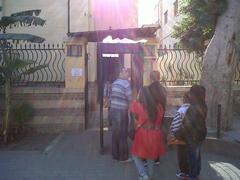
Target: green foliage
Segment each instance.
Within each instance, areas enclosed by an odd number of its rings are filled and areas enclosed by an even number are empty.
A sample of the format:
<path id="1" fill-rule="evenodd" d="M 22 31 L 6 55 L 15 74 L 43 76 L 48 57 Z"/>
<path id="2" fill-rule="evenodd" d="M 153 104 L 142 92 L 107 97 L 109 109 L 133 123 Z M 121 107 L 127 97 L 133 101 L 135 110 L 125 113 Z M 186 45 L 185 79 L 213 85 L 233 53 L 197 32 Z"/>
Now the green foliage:
<path id="1" fill-rule="evenodd" d="M 3 34 L 0 34 L 0 40 L 1 60 L 2 60 L 0 68 L 0 83 L 4 83 L 5 89 L 5 104 L 6 108 L 5 113 L 5 117 L 3 121 L 2 132 L 4 136 L 4 142 L 7 143 L 8 137 L 8 130 L 9 118 L 11 106 L 11 85 L 15 78 L 20 78 L 22 74 L 31 74 L 41 69 L 46 67 L 48 65 L 43 65 L 37 66 L 32 62 L 24 60 L 19 59 L 17 55 L 14 54 L 14 51 L 11 46 L 10 41 L 23 41 L 39 43 L 43 42 L 44 38 L 30 34 L 12 33 L 6 33 L 6 28 L 14 28 L 20 26 L 24 26 L 28 27 L 33 25 L 36 26 L 43 26 L 46 21 L 37 16 L 40 14 L 41 10 L 28 10 L 30 11 L 25 11 L 12 14 L 9 16 L 5 16 L 0 19 L 0 30 Z M 19 113 L 23 113 L 19 120 L 18 120 L 21 124 L 25 118 L 30 112 L 30 108 L 25 105 L 21 107 L 17 114 L 20 115 Z M 31 67 L 32 63 L 36 66 Z M 19 111 L 23 110 L 23 112 Z"/>
<path id="2" fill-rule="evenodd" d="M 1 18 L 0 23 L 0 31 L 4 32 L 2 33 L 4 34 L 0 34 L 0 40 L 4 41 L 15 40 L 20 41 L 18 40 L 30 42 L 39 43 L 43 42 L 45 39 L 41 37 L 29 34 L 15 33 L 6 33 L 6 29 L 9 28 L 15 28 L 21 26 L 27 26 L 25 27 L 34 26 L 42 26 L 45 24 L 45 20 L 37 16 L 40 14 L 41 10 L 37 9 L 38 10 L 31 10 L 14 13 L 9 16 L 5 16 Z"/>
<path id="3" fill-rule="evenodd" d="M 0 65 L 0 75 L 1 73 L 0 82 L 2 77 L 2 82 L 3 82 L 7 79 L 13 81 L 21 77 L 21 75 L 28 74 L 32 74 L 37 71 L 48 66 L 47 64 L 45 65 L 40 65 L 33 67 L 30 66 L 36 62 L 32 61 L 29 61 L 23 60 L 16 58 L 9 58 L 11 57 L 7 55 L 7 57 L 6 55 L 3 63 L 1 67 Z"/>
<path id="4" fill-rule="evenodd" d="M 12 107 L 12 117 L 13 123 L 14 121 L 17 125 L 21 127 L 22 126 L 28 121 L 30 120 L 33 115 L 34 111 L 34 110 L 30 104 L 25 102 L 24 103 L 18 104 Z"/>
<path id="5" fill-rule="evenodd" d="M 0 72 L 0 86 L 4 85 L 5 81 L 3 76 Z"/>
<path id="6" fill-rule="evenodd" d="M 30 10 L 28 11 L 24 11 L 16 13 L 14 13 L 9 16 L 3 16 L 0 21 L 0 30 L 4 31 L 7 28 L 13 28 L 17 26 L 33 26 L 31 25 L 38 26 L 42 26 L 45 24 L 45 20 L 37 16 L 40 14 L 41 10 Z"/>
<path id="7" fill-rule="evenodd" d="M 11 81 L 17 78 L 21 77 L 21 75 L 26 74 L 31 74 L 41 69 L 46 67 L 48 65 L 43 65 L 37 66 L 34 63 L 36 62 L 30 61 L 22 60 L 17 57 L 11 49 L 11 47 L 9 44 L 9 40 L 16 41 L 25 41 L 29 42 L 40 43 L 44 41 L 45 39 L 41 37 L 30 34 L 16 33 L 6 33 L 6 28 L 11 28 L 19 26 L 31 26 L 33 25 L 38 26 L 38 25 L 42 26 L 45 24 L 45 20 L 44 20 L 39 17 L 38 17 L 41 11 L 42 10 L 36 9 L 38 10 L 31 10 L 14 13 L 9 16 L 5 16 L 1 18 L 0 23 L 0 30 L 4 33 L 0 34 L 0 45 L 2 54 L 3 62 L 1 66 L 0 67 L 0 82 L 3 83 L 7 80 Z M 36 66 L 32 67 L 31 67 L 32 63 Z"/>
<path id="8" fill-rule="evenodd" d="M 21 41 L 19 40 L 24 41 L 38 43 L 40 43 L 44 41 L 44 38 L 34 35 L 29 34 L 17 33 L 19 34 L 11 33 L 7 33 L 3 34 L 0 34 L 0 40 L 6 40 Z"/>
<path id="9" fill-rule="evenodd" d="M 227 8 L 228 3 L 227 0 L 180 0 L 180 8 L 179 13 L 182 17 L 182 20 L 173 27 L 174 31 L 172 36 L 180 40 L 179 44 L 181 47 L 189 49 L 191 51 L 195 51 L 199 53 L 197 54 L 201 54 L 205 51 L 206 47 L 204 42 L 212 37 L 214 33 L 218 17 L 223 13 L 224 13 Z"/>

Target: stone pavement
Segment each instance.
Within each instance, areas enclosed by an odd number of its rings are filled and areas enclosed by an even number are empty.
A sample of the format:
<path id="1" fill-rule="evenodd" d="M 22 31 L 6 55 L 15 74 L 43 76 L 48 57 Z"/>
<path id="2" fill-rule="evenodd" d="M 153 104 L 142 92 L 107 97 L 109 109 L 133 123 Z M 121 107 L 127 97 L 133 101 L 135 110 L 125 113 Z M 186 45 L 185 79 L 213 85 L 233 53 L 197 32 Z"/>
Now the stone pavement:
<path id="1" fill-rule="evenodd" d="M 104 155 L 99 154 L 99 131 L 93 129 L 80 133 L 66 133 L 58 137 L 44 152 L 38 151 L 0 151 L 0 179 L 3 180 L 137 180 L 138 176 L 135 167 L 133 163 L 121 164 L 119 162 L 112 160 L 110 151 L 111 147 L 111 136 L 110 132 L 106 132 L 104 137 L 105 153 Z M 215 180 L 228 179 L 236 180 L 240 179 L 240 159 L 233 159 L 214 154 L 207 153 L 203 153 L 202 156 L 203 159 L 202 166 L 201 180 Z M 174 149 L 170 149 L 166 155 L 160 159 L 160 165 L 155 167 L 155 179 L 168 180 L 174 180 L 177 168 L 176 163 L 176 157 Z"/>

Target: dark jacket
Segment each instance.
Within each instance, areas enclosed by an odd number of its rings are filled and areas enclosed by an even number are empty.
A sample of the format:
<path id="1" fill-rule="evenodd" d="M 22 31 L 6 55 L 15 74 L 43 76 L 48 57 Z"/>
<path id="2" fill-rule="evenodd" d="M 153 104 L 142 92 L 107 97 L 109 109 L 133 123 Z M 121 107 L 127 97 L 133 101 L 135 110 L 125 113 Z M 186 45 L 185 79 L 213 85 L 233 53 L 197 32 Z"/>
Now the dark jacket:
<path id="1" fill-rule="evenodd" d="M 196 144 L 200 143 L 204 140 L 205 140 L 207 132 L 206 123 L 205 121 L 207 113 L 207 107 L 204 103 L 204 105 L 191 104 L 188 110 L 187 111 L 185 116 L 183 120 L 183 123 L 180 129 L 175 132 L 175 134 L 174 134 L 177 139 L 183 140 L 188 144 Z"/>

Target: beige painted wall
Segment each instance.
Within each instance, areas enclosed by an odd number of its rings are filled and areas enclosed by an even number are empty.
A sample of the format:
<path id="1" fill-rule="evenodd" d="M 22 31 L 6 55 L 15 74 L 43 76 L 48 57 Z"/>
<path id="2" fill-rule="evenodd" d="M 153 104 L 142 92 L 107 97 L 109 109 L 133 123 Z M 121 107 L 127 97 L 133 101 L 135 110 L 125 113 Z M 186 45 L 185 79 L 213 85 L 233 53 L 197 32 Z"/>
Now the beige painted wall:
<path id="1" fill-rule="evenodd" d="M 30 32 L 33 34 L 41 36 L 46 38 L 46 43 L 62 43 L 63 39 L 66 35 L 67 31 L 67 0 L 40 0 L 36 1 L 28 0 L 3 0 L 3 14 L 7 16 L 12 13 L 26 10 L 37 9 L 41 9 L 42 11 L 40 17 L 46 20 L 46 25 L 42 27 L 36 27 L 18 28 L 14 30 L 9 30 L 9 32 Z M 87 0 L 71 0 L 71 31 L 86 31 L 88 27 L 88 15 L 87 10 L 88 12 Z"/>
<path id="2" fill-rule="evenodd" d="M 113 29 L 117 29 L 130 28 L 138 27 L 137 6 L 137 4 L 138 0 L 90 0 L 92 1 L 91 6 L 92 12 L 92 16 L 95 22 L 95 26 L 96 30 L 104 30 L 109 29 L 110 26 L 112 30 Z"/>
<path id="3" fill-rule="evenodd" d="M 26 10 L 35 9 L 41 9 L 42 11 L 40 17 L 46 20 L 46 25 L 42 27 L 41 26 L 37 27 L 28 27 L 26 28 L 22 27 L 8 30 L 8 32 L 16 32 L 29 33 L 43 37 L 46 39 L 45 43 L 55 44 L 57 43 L 62 44 L 66 37 L 67 29 L 68 22 L 67 21 L 68 12 L 67 11 L 67 0 L 50 0 L 52 1 L 44 0 L 35 1 L 29 0 L 3 0 L 3 14 L 7 16 L 12 13 Z M 91 16 L 88 12 L 88 0 L 71 0 L 71 5 L 70 3 L 71 8 L 70 23 L 71 24 L 70 29 L 71 32 L 84 31 L 92 30 L 94 28 L 94 24 L 91 20 Z M 96 78 L 96 50 L 95 45 L 91 43 L 88 48 L 89 58 L 89 72 L 91 72 L 89 75 L 89 81 L 94 81 Z M 0 3 L 1 6 L 1 0 Z"/>
<path id="4" fill-rule="evenodd" d="M 108 29 L 110 25 L 112 29 L 123 28 L 137 27 L 137 0 L 132 1 L 124 0 L 118 0 L 115 2 L 107 0 L 71 0 L 71 5 L 70 25 L 71 23 L 70 30 L 72 32 L 76 32 L 92 30 Z M 67 0 L 34 0 L 3 0 L 3 15 L 9 16 L 12 13 L 26 10 L 37 9 L 41 9 L 42 11 L 40 17 L 46 20 L 46 25 L 42 27 L 28 27 L 26 28 L 22 27 L 15 29 L 8 30 L 8 32 L 16 32 L 29 33 L 43 37 L 46 39 L 45 43 L 55 44 L 57 43 L 62 44 L 66 37 L 67 29 L 68 22 L 67 21 L 68 14 L 67 9 Z M 96 54 L 96 43 L 89 43 L 88 45 L 89 63 L 89 81 L 96 81 L 96 61 L 97 63 Z M 112 9 L 108 11 L 115 14 L 110 15 L 103 9 L 105 6 L 104 2 L 109 4 Z M 97 11 L 99 13 L 97 17 L 94 17 Z M 122 6 L 118 6 L 117 2 Z M 94 20 L 98 20 L 98 22 L 94 22 Z"/>
<path id="5" fill-rule="evenodd" d="M 66 88 L 75 89 L 80 89 L 80 92 L 84 92 L 85 84 L 85 78 L 86 74 L 85 65 L 85 61 L 86 43 L 86 39 L 68 39 L 70 40 L 66 41 L 66 48 L 65 52 L 67 52 L 67 46 L 72 45 L 77 45 L 81 46 L 81 55 L 77 57 L 70 56 L 66 56 L 65 65 L 65 86 Z M 83 71 L 81 75 L 73 75 L 73 70 L 76 69 Z"/>
<path id="6" fill-rule="evenodd" d="M 110 25 L 112 29 L 123 28 L 128 28 L 137 27 L 137 0 L 132 1 L 124 0 L 116 0 L 116 3 L 112 1 L 106 0 L 71 0 L 70 6 L 71 8 L 70 19 L 71 23 L 70 32 L 76 32 L 92 30 L 98 30 L 109 29 Z M 12 13 L 26 10 L 35 9 L 42 9 L 41 17 L 46 20 L 46 25 L 42 27 L 18 28 L 15 30 L 10 30 L 11 32 L 16 31 L 29 32 L 29 28 L 31 33 L 45 37 L 47 43 L 62 43 L 63 39 L 66 35 L 67 31 L 67 16 L 68 18 L 67 9 L 67 0 L 40 0 L 36 1 L 28 0 L 3 0 L 3 14 L 7 16 Z M 106 8 L 108 5 L 108 9 Z M 1 6 L 1 0 L 0 3 Z"/>

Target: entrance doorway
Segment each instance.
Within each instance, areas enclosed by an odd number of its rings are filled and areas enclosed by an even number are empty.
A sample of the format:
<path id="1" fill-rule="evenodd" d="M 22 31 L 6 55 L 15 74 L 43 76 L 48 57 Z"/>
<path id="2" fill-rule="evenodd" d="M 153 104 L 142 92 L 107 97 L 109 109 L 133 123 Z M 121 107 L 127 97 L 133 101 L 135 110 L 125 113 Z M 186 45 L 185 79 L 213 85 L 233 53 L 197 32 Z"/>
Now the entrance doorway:
<path id="1" fill-rule="evenodd" d="M 100 152 L 103 153 L 104 151 L 104 132 L 103 105 L 104 87 L 107 82 L 111 83 L 118 78 L 118 75 L 122 67 L 131 68 L 131 85 L 133 93 L 133 96 L 136 96 L 138 91 L 143 85 L 143 48 L 141 43 L 133 44 L 114 44 L 102 43 L 98 43 L 98 87 L 100 107 Z"/>
<path id="2" fill-rule="evenodd" d="M 103 83 L 110 82 L 108 83 L 113 83 L 118 77 L 118 73 L 119 73 L 121 68 L 124 67 L 124 55 L 122 54 L 102 54 L 100 60 L 101 62 L 102 60 L 103 74 Z"/>
<path id="3" fill-rule="evenodd" d="M 120 56 L 126 54 L 131 54 L 131 64 L 132 74 L 131 83 L 133 87 L 133 91 L 135 95 L 138 90 L 143 84 L 143 48 L 141 44 L 123 44 L 119 43 L 115 44 L 107 44 L 101 43 L 106 37 L 110 36 L 114 39 L 125 39 L 125 38 L 134 40 L 145 39 L 150 42 L 156 44 L 156 32 L 161 27 L 157 26 L 153 27 L 132 28 L 122 29 L 99 30 L 95 31 L 75 32 L 69 32 L 68 35 L 69 39 L 69 43 L 74 45 L 78 44 L 85 47 L 83 52 L 81 52 L 82 56 L 84 53 L 84 68 L 85 72 L 83 76 L 85 84 L 84 87 L 84 98 L 85 110 L 84 114 L 85 118 L 84 122 L 86 130 L 88 127 L 88 116 L 89 112 L 88 105 L 88 95 L 89 91 L 88 84 L 88 74 L 90 75 L 91 72 L 88 73 L 88 52 L 86 47 L 89 42 L 97 43 L 97 82 L 98 88 L 98 98 L 100 106 L 100 137 L 101 151 L 103 151 L 103 110 L 102 112 L 103 104 L 103 91 L 104 79 L 103 67 L 106 65 L 103 65 L 102 54 L 119 54 Z M 112 65 L 117 68 L 119 65 Z M 95 50 L 95 46 L 94 48 L 88 50 Z M 126 42 L 131 42 L 130 40 Z M 90 63 L 95 63 L 94 61 Z M 91 55 L 90 51 L 89 55 Z M 121 62 L 121 60 L 118 61 Z"/>

